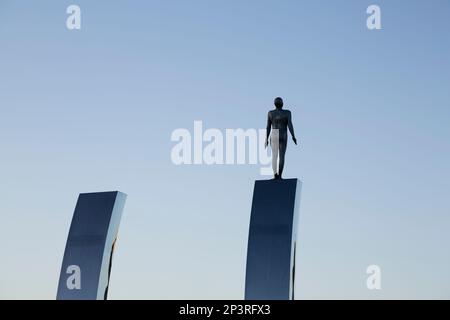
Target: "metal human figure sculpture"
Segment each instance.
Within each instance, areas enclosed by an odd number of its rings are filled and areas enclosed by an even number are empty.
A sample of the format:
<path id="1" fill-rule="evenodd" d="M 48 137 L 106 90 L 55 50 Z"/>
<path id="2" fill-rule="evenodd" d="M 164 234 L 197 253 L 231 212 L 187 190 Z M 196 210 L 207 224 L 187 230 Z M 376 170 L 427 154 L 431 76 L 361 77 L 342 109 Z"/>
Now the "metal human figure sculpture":
<path id="1" fill-rule="evenodd" d="M 274 179 L 282 179 L 282 173 L 284 168 L 285 156 L 287 145 L 287 130 L 289 127 L 289 131 L 292 137 L 293 142 L 297 145 L 297 141 L 295 136 L 291 118 L 291 111 L 283 109 L 283 102 L 282 98 L 278 97 L 274 100 L 275 109 L 268 112 L 265 147 L 267 147 L 269 142 L 269 135 L 272 152 L 272 166 L 274 174 Z M 277 164 L 278 156 L 279 157 L 278 166 Z M 272 134 L 270 134 L 272 129 Z"/>

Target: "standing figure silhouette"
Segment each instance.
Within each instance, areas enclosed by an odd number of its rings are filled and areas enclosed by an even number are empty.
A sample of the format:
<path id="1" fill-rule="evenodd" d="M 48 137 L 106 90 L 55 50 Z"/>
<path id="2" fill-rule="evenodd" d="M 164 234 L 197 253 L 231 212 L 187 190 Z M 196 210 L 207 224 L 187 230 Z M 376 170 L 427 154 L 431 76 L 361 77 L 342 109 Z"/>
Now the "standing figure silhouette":
<path id="1" fill-rule="evenodd" d="M 283 102 L 282 98 L 278 97 L 274 100 L 275 109 L 268 112 L 265 147 L 267 147 L 269 142 L 269 135 L 272 152 L 272 166 L 274 174 L 274 179 L 282 179 L 282 175 L 284 167 L 286 149 L 287 147 L 287 130 L 288 128 L 294 142 L 297 146 L 297 141 L 295 136 L 291 118 L 291 111 L 283 109 Z M 279 157 L 278 166 L 277 164 L 278 156 Z"/>

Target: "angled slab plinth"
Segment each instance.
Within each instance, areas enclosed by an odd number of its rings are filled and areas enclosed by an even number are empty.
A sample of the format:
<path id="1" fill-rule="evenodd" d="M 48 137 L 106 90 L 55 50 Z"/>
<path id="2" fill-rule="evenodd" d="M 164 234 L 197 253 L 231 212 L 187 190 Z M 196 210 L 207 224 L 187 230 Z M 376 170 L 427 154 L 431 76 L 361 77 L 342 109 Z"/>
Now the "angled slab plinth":
<path id="1" fill-rule="evenodd" d="M 286 179 L 282 180 L 260 180 L 255 182 L 252 205 L 248 240 L 245 287 L 245 300 L 288 300 L 294 298 L 295 252 L 295 243 L 298 217 L 298 211 L 300 202 L 301 182 L 297 179 Z"/>
<path id="2" fill-rule="evenodd" d="M 107 299 L 108 285 L 111 268 L 113 248 L 117 235 L 120 221 L 126 198 L 126 194 L 116 191 L 110 192 L 84 193 L 79 196 L 73 216 L 67 241 L 60 275 L 57 296 L 57 300 L 100 300 Z"/>

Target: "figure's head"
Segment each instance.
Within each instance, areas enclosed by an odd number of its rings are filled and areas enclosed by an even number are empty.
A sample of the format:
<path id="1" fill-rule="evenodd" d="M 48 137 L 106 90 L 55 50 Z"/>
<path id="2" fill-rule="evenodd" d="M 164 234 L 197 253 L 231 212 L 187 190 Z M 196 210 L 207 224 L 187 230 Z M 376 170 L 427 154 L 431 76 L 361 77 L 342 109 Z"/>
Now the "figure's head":
<path id="1" fill-rule="evenodd" d="M 275 105 L 277 109 L 281 109 L 283 106 L 283 101 L 281 97 L 278 97 L 274 99 L 274 105 Z"/>

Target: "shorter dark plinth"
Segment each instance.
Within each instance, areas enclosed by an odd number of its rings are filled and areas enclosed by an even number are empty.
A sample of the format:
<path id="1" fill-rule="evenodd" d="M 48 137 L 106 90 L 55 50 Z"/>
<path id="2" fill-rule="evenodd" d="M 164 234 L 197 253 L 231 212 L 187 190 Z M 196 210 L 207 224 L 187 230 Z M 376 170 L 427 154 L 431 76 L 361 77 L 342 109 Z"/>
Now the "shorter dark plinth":
<path id="1" fill-rule="evenodd" d="M 57 300 L 85 300 L 106 299 L 111 265 L 113 245 L 116 238 L 122 213 L 126 198 L 126 194 L 116 191 L 110 192 L 88 193 L 80 194 L 76 206 L 72 220 L 65 250 L 59 281 L 57 296 Z"/>

